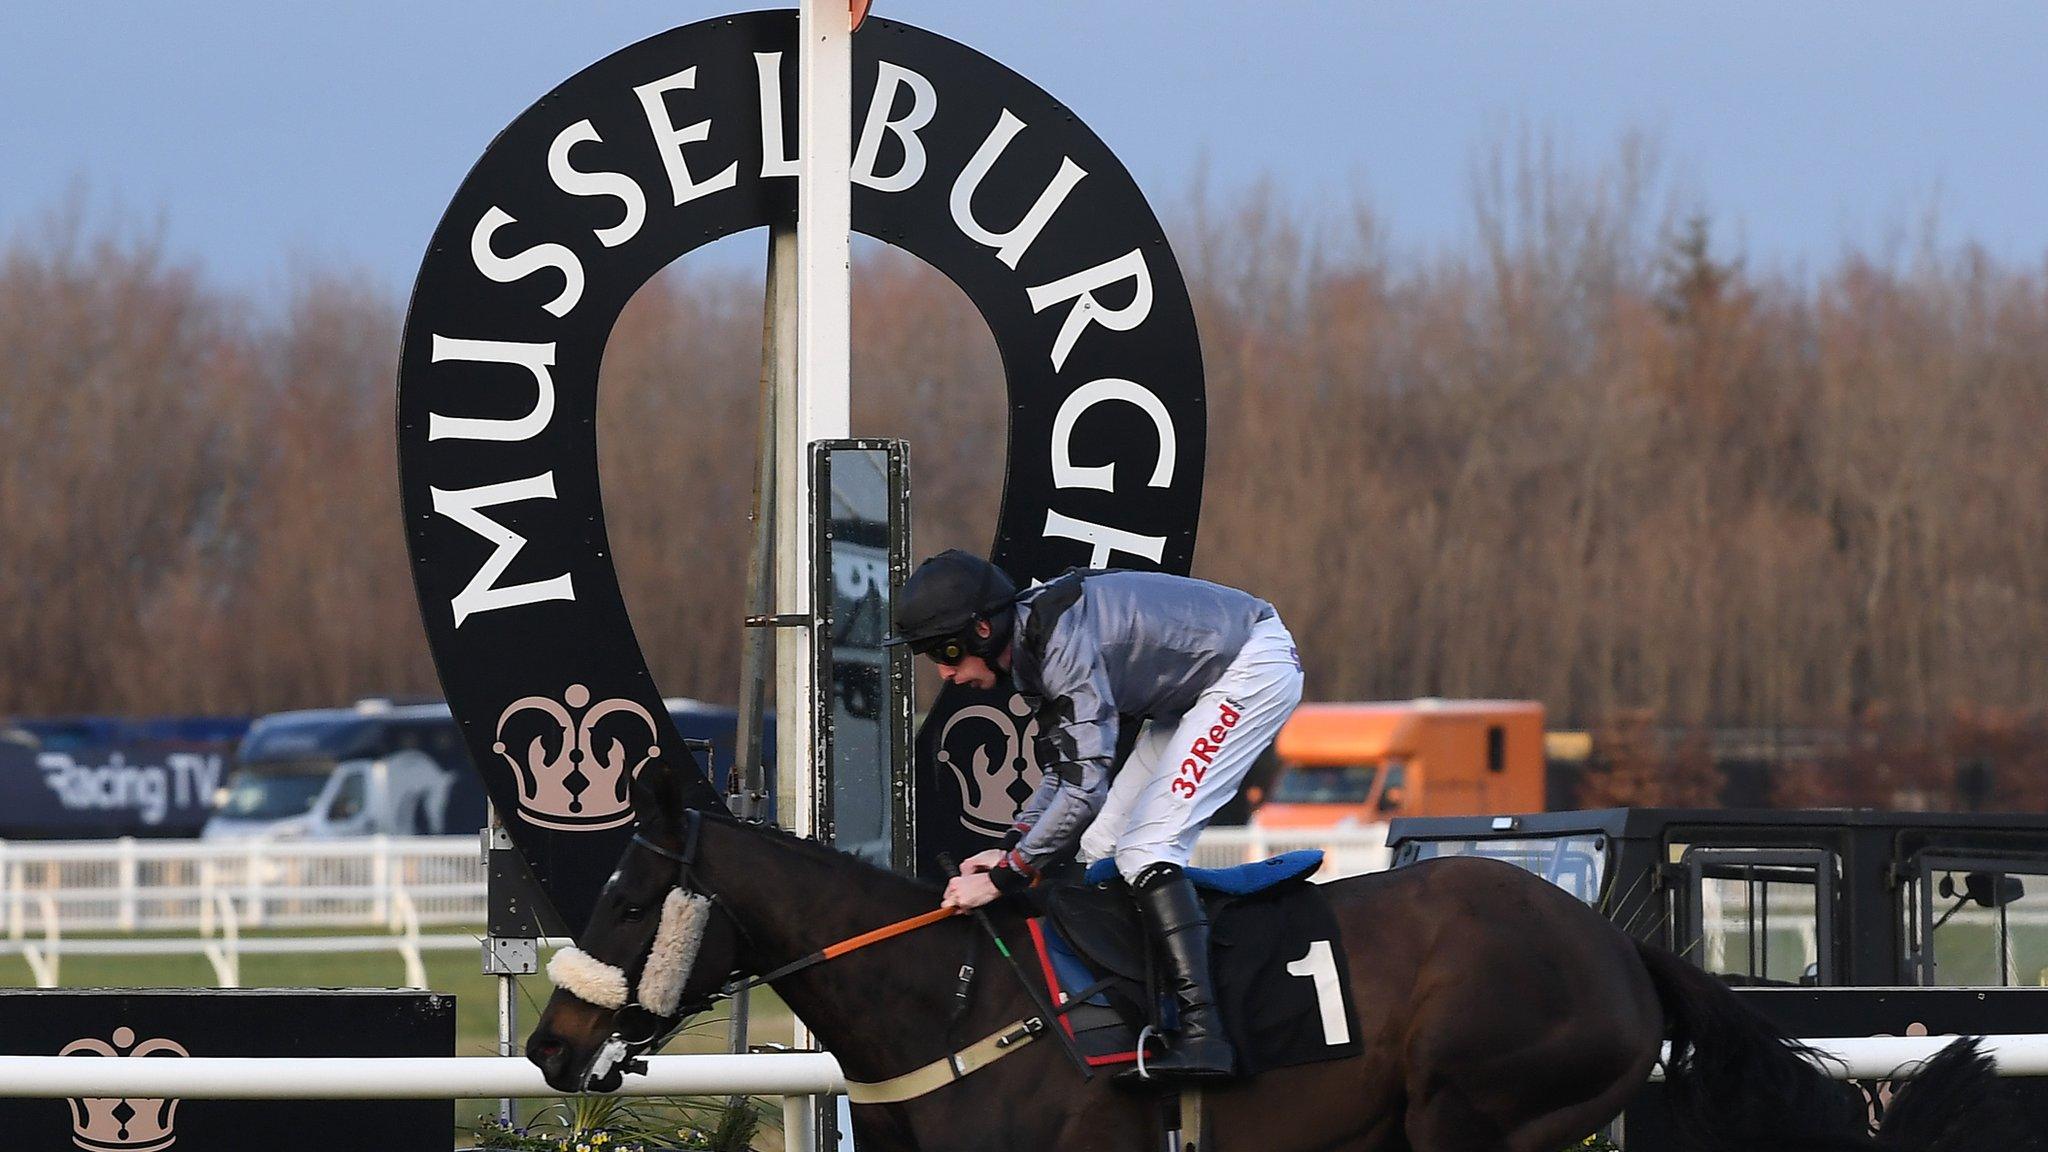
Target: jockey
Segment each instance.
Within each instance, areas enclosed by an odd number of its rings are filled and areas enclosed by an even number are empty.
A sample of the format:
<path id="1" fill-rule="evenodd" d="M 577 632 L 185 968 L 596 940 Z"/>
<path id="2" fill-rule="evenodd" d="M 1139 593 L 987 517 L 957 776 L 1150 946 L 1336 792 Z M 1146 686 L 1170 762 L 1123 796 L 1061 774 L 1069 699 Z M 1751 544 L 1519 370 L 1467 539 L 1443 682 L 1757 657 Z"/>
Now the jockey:
<path id="1" fill-rule="evenodd" d="M 1244 592 L 1188 577 L 1128 571 L 1074 570 L 1021 594 L 998 566 L 960 550 L 949 550 L 920 564 L 895 602 L 893 643 L 905 643 L 936 661 L 942 680 L 988 689 L 1004 671 L 1036 708 L 1042 781 L 1001 846 L 969 859 L 945 890 L 944 906 L 972 909 L 1032 883 L 1041 865 L 1075 845 L 1088 862 L 1110 858 L 1135 895 L 1147 929 L 1168 959 L 1180 1024 L 1161 1059 L 1146 1061 L 1149 1075 L 1175 1079 L 1223 1078 L 1233 1072 L 1233 1051 L 1216 1015 L 1206 914 L 1184 870 L 1200 831 L 1237 790 L 1257 755 L 1269 745 L 1302 696 L 1302 674 L 1293 639 L 1270 603 Z M 1120 771 L 1114 766 L 1121 724 L 1142 724 L 1132 751 Z"/>

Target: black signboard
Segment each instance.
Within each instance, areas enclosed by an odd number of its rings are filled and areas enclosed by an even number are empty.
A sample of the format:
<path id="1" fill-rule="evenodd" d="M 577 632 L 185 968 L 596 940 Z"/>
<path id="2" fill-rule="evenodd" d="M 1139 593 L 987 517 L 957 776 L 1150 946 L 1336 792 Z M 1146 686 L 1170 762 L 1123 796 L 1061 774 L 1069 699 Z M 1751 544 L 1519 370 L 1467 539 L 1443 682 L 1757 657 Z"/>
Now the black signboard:
<path id="1" fill-rule="evenodd" d="M 797 13 L 771 10 L 692 23 L 622 50 L 566 81 L 514 121 L 478 160 L 438 226 L 416 282 L 401 352 L 398 405 L 402 498 L 417 592 L 445 693 L 517 846 L 565 928 L 579 928 L 627 836 L 626 779 L 654 757 L 687 757 L 664 714 L 618 590 L 600 499 L 595 438 L 598 371 L 608 333 L 632 293 L 677 257 L 718 238 L 794 217 Z M 963 45 L 901 23 L 869 18 L 853 38 L 854 229 L 916 253 L 959 284 L 991 327 L 1006 375 L 1010 451 L 993 556 L 1023 580 L 1079 563 L 1186 571 L 1192 559 L 1206 433 L 1202 368 L 1191 302 L 1160 225 L 1121 163 L 1069 110 L 1025 79 Z M 716 805 L 715 789 L 700 782 L 693 802 Z"/>
<path id="2" fill-rule="evenodd" d="M 400 991 L 236 990 L 22 990 L 0 995 L 0 1054 L 113 1059 L 157 1059 L 191 1057 L 443 1057 L 455 1054 L 455 998 L 442 994 Z M 454 1145 L 453 1110 L 442 1100 L 181 1100 L 109 1097 L 78 1099 L 0 1099 L 0 1124 L 8 1148 L 32 1152 L 164 1152 L 185 1149 L 225 1152 L 290 1148 L 300 1152 L 445 1151 Z"/>

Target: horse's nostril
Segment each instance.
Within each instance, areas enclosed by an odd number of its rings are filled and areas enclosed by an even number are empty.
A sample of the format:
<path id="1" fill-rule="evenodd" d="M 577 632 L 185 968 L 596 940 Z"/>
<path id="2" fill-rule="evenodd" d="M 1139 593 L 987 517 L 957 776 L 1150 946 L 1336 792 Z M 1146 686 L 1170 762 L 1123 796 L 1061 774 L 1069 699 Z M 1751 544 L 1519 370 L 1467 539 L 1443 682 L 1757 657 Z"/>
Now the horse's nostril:
<path id="1" fill-rule="evenodd" d="M 562 1045 L 559 1041 L 551 1039 L 539 1045 L 536 1049 L 536 1055 L 543 1059 L 550 1059 L 562 1052 Z"/>

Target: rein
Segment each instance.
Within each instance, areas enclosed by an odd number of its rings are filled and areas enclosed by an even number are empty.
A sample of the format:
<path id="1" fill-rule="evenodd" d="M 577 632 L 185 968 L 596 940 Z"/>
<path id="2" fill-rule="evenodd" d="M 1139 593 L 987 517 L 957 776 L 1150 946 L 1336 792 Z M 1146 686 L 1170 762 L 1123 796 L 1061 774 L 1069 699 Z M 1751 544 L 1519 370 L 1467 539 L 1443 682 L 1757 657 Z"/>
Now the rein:
<path id="1" fill-rule="evenodd" d="M 963 1078 L 1038 1038 L 1046 1029 L 1047 1015 L 1042 1013 L 1006 1025 L 978 1041 L 902 1075 L 875 1082 L 847 1081 L 846 1096 L 855 1105 L 894 1104 L 916 1099 Z M 940 908 L 900 920 L 834 943 L 762 975 L 753 977 L 722 990 L 717 998 L 724 999 L 876 944 L 963 914 L 963 910 Z M 972 964 L 962 966 L 956 997 L 955 1020 L 965 1008 L 974 970 Z M 999 937 L 995 937 L 998 947 L 1006 957 L 1010 956 Z M 1026 980 L 1027 991 L 1036 992 Z M 988 927 L 985 915 L 980 922 Z"/>
<path id="2" fill-rule="evenodd" d="M 723 988 L 713 999 L 725 999 L 867 947 L 960 915 L 961 910 L 940 908 L 900 920 L 831 944 L 772 971 Z M 676 890 L 689 891 L 700 833 L 701 814 L 693 809 L 686 815 L 684 844 L 680 850 L 672 850 L 654 842 L 636 831 L 630 840 L 633 845 L 678 864 Z M 736 928 L 740 925 L 739 917 L 731 917 Z"/>
<path id="3" fill-rule="evenodd" d="M 750 978 L 721 991 L 720 998 L 729 997 L 864 948 L 959 915 L 960 910 L 941 908 L 901 920 L 846 939 L 809 954 L 766 974 Z"/>
<path id="4" fill-rule="evenodd" d="M 1021 970 L 983 913 L 975 917 L 1018 975 L 1040 1012 L 1007 1025 L 987 1037 L 903 1075 L 874 1083 L 847 1082 L 847 1096 L 855 1104 L 898 1103 L 919 1097 L 978 1070 L 1038 1038 L 1065 1009 L 1051 1009 Z M 937 908 L 840 940 L 768 972 L 728 985 L 700 1004 L 701 1008 L 852 953 L 963 914 L 963 910 Z M 627 1013 L 645 1014 L 655 1025 L 645 1037 L 627 1037 L 624 1026 L 615 1030 L 594 1061 L 588 1076 L 602 1076 L 615 1066 L 630 1071 L 645 1071 L 645 1062 L 635 1058 L 639 1053 L 658 1048 L 683 1027 L 687 1011 L 665 1030 L 659 1024 L 664 1019 L 631 1000 L 617 1008 L 622 1020 Z M 630 843 L 678 865 L 672 896 L 695 892 L 691 885 L 701 828 L 701 813 L 691 808 L 685 818 L 681 850 L 668 849 L 635 831 Z M 956 1021 L 969 994 L 974 967 L 962 965 L 955 1015 Z M 747 934 L 739 918 L 726 909 L 729 919 L 744 938 Z M 723 907 L 723 902 L 713 893 L 698 897 Z"/>

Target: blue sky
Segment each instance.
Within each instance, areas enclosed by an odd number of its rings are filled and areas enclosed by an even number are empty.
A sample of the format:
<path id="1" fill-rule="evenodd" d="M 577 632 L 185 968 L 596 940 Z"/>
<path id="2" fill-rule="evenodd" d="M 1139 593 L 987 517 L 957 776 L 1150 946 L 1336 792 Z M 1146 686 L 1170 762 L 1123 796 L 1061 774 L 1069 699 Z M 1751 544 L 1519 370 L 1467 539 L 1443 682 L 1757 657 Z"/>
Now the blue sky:
<path id="1" fill-rule="evenodd" d="M 1279 0 L 876 0 L 875 13 L 947 33 L 1006 63 L 1060 97 L 1109 142 L 1169 216 L 1205 162 L 1212 186 L 1227 191 L 1266 177 L 1304 211 L 1336 210 L 1360 194 L 1377 209 L 1397 249 L 1457 246 L 1469 235 L 1468 174 L 1487 142 L 1526 126 L 1588 164 L 1611 158 L 1622 133 L 1640 128 L 1659 138 L 1674 184 L 1715 215 L 1721 235 L 1767 267 L 1827 264 L 1845 243 L 1879 244 L 1938 208 L 1947 238 L 1977 240 L 2004 260 L 2034 264 L 2048 251 L 2048 5 L 2021 3 L 1630 2 Z M 552 85 L 616 49 L 666 28 L 742 7 L 696 0 L 352 0 L 326 5 L 229 0 L 6 0 L 0 33 L 0 236 L 35 229 L 50 210 L 82 195 L 90 219 L 159 221 L 172 251 L 228 287 L 260 291 L 280 284 L 294 259 L 359 269 L 393 292 L 404 291 L 432 227 L 466 169 L 498 130 Z"/>

